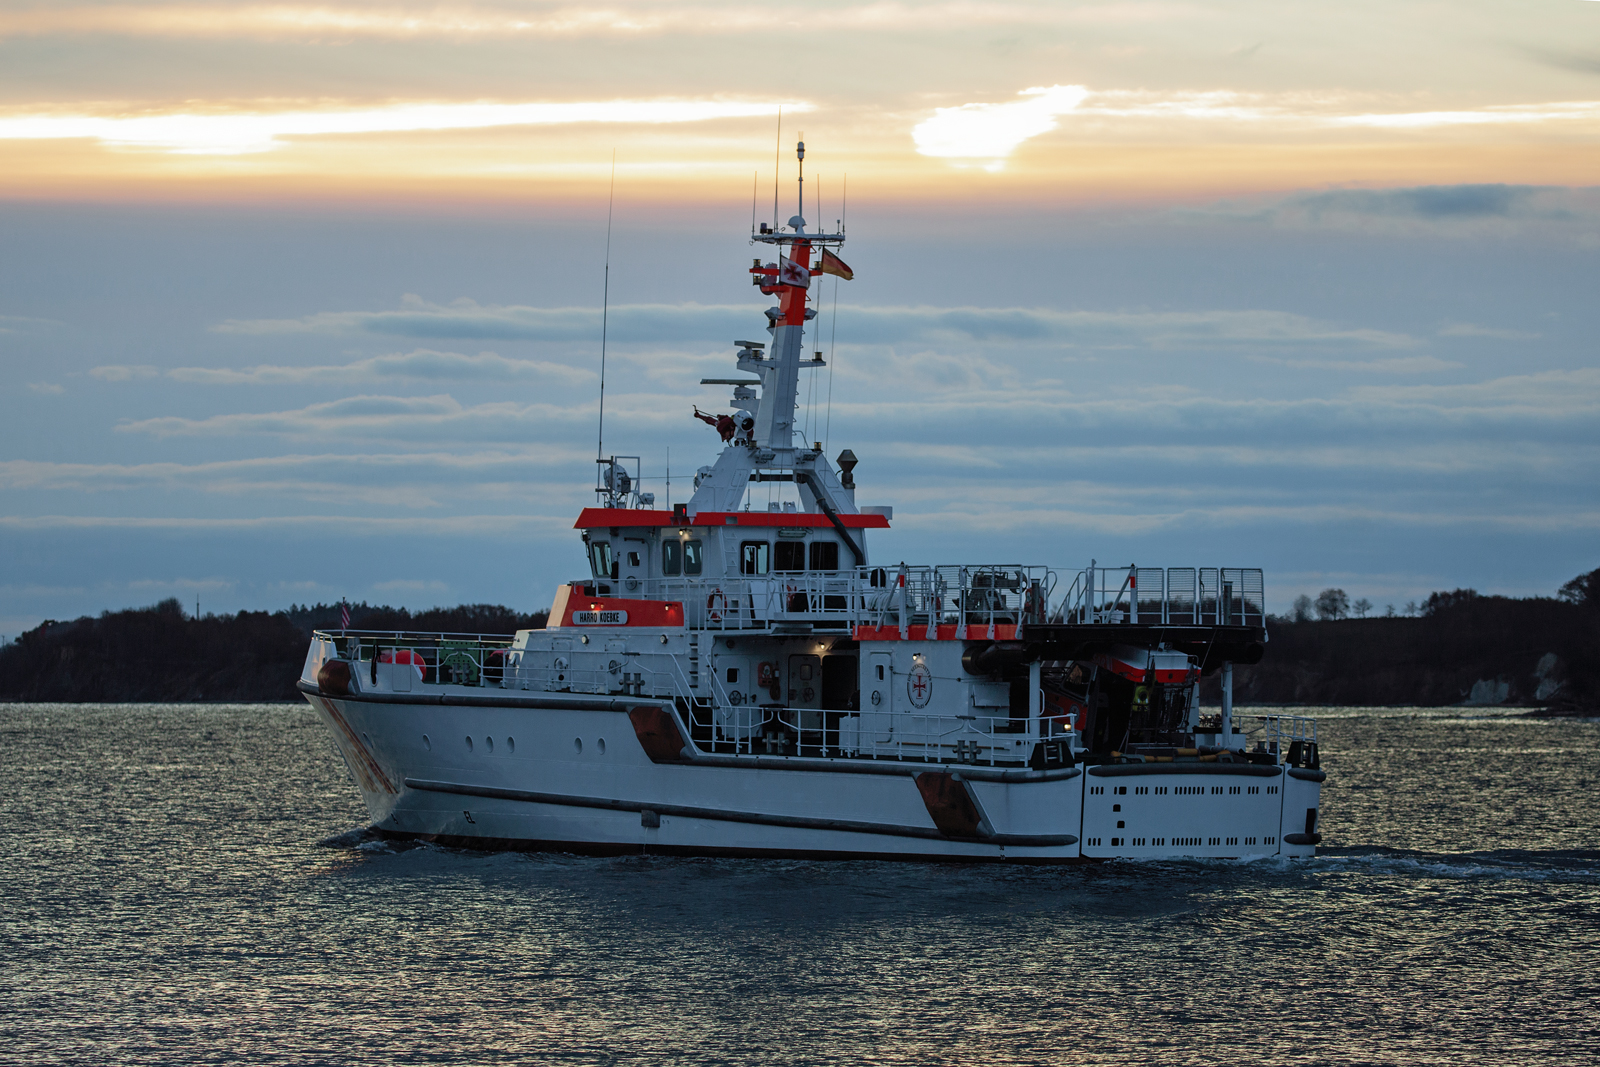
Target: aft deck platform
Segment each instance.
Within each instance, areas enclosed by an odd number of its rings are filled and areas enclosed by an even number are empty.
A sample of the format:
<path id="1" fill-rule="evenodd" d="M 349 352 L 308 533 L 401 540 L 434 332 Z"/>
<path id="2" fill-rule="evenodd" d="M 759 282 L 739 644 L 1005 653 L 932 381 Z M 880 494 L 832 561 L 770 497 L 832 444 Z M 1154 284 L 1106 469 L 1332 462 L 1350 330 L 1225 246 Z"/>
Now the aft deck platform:
<path id="1" fill-rule="evenodd" d="M 1097 652 L 1107 652 L 1118 645 L 1150 648 L 1164 645 L 1193 657 L 1203 672 L 1209 673 L 1227 662 L 1243 665 L 1259 663 L 1264 653 L 1268 633 L 1264 625 L 1181 625 L 1114 623 L 1029 623 L 1024 627 L 1021 641 L 1031 658 L 1062 661 L 1089 659 Z"/>

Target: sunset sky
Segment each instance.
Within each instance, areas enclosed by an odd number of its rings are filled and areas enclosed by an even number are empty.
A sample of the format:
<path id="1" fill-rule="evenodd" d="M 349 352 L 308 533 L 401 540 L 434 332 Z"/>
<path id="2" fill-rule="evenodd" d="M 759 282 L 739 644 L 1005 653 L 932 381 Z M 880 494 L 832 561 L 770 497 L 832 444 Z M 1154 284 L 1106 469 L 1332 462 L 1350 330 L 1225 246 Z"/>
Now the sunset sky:
<path id="1" fill-rule="evenodd" d="M 847 220 L 854 282 L 819 287 L 816 345 L 830 355 L 801 413 L 814 438 L 859 455 L 860 502 L 894 505 L 895 526 L 869 546 L 878 561 L 1265 566 L 1270 608 L 1330 585 L 1397 609 L 1440 588 L 1541 596 L 1600 563 L 1600 2 L 818 3 L 788 8 L 742 3 L 65 3 L 0 3 L 0 633 L 175 595 L 210 612 L 344 598 L 421 606 L 483 601 L 534 609 L 584 566 L 571 521 L 591 499 L 608 186 L 616 159 L 605 451 L 642 455 L 647 487 L 680 502 L 718 442 L 689 410 L 724 408 L 733 339 L 759 336 L 765 300 L 748 285 L 750 213 L 771 220 L 780 109 L 779 217 L 795 213 L 793 140 L 805 131 L 808 217 Z"/>

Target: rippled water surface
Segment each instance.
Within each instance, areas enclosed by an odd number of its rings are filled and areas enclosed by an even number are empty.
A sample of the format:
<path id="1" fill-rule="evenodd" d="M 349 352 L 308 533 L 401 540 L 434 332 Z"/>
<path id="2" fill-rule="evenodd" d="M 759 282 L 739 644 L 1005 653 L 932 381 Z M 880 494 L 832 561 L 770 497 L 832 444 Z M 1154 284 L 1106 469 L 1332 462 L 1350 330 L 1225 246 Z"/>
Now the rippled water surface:
<path id="1" fill-rule="evenodd" d="M 0 1061 L 19 1063 L 1195 1063 L 1586 1063 L 1600 1055 L 1600 847 L 1596 843 L 1600 724 L 1431 711 L 1328 709 L 1322 715 L 1324 854 L 1302 863 L 1116 863 L 1062 868 L 473 854 L 426 846 L 396 849 L 367 837 L 358 796 L 308 708 L 292 706 L 11 706 L 0 710 Z"/>

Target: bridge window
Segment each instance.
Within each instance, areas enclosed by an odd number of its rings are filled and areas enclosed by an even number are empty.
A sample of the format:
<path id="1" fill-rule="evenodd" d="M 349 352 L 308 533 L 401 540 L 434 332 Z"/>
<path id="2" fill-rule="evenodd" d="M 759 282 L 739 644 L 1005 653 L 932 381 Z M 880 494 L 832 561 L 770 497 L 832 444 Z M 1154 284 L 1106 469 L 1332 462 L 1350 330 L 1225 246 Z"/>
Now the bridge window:
<path id="1" fill-rule="evenodd" d="M 763 575 L 769 573 L 770 544 L 764 540 L 759 542 L 741 542 L 740 573 L 744 575 Z"/>
<path id="2" fill-rule="evenodd" d="M 664 576 L 677 576 L 682 573 L 683 565 L 683 545 L 679 540 L 669 539 L 662 542 L 662 572 Z"/>
<path id="3" fill-rule="evenodd" d="M 805 570 L 806 546 L 804 542 L 790 541 L 778 541 L 773 552 L 773 570 L 777 572 L 796 572 Z"/>
<path id="4" fill-rule="evenodd" d="M 615 565 L 612 555 L 611 547 L 608 542 L 595 542 L 590 544 L 590 558 L 594 576 L 598 578 L 615 578 L 616 574 L 614 569 Z"/>
<path id="5" fill-rule="evenodd" d="M 809 553 L 810 569 L 814 571 L 835 571 L 839 569 L 839 542 L 824 540 L 810 542 Z"/>
<path id="6" fill-rule="evenodd" d="M 684 575 L 701 575 L 703 570 L 703 558 L 702 541 L 694 539 L 684 542 Z"/>

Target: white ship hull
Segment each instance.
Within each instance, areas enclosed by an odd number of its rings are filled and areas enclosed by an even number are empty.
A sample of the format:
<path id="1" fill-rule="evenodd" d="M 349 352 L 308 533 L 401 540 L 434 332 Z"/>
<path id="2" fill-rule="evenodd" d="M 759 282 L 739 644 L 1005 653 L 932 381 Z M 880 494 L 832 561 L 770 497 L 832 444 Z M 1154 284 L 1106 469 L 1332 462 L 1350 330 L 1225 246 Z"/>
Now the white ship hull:
<path id="1" fill-rule="evenodd" d="M 1225 858 L 1314 855 L 1314 836 L 1306 836 L 1307 812 L 1317 810 L 1322 772 L 1244 764 L 1194 763 L 1091 765 L 1041 771 L 913 762 L 775 757 L 733 760 L 692 752 L 680 763 L 655 763 L 645 749 L 627 712 L 640 704 L 625 700 L 584 701 L 584 706 L 480 706 L 466 691 L 392 701 L 307 695 L 327 725 L 380 833 L 483 849 L 546 849 L 608 854 L 764 855 L 1049 863 L 1102 859 Z M 970 836 L 942 832 L 916 780 L 926 774 L 951 776 L 970 797 L 980 820 Z"/>

